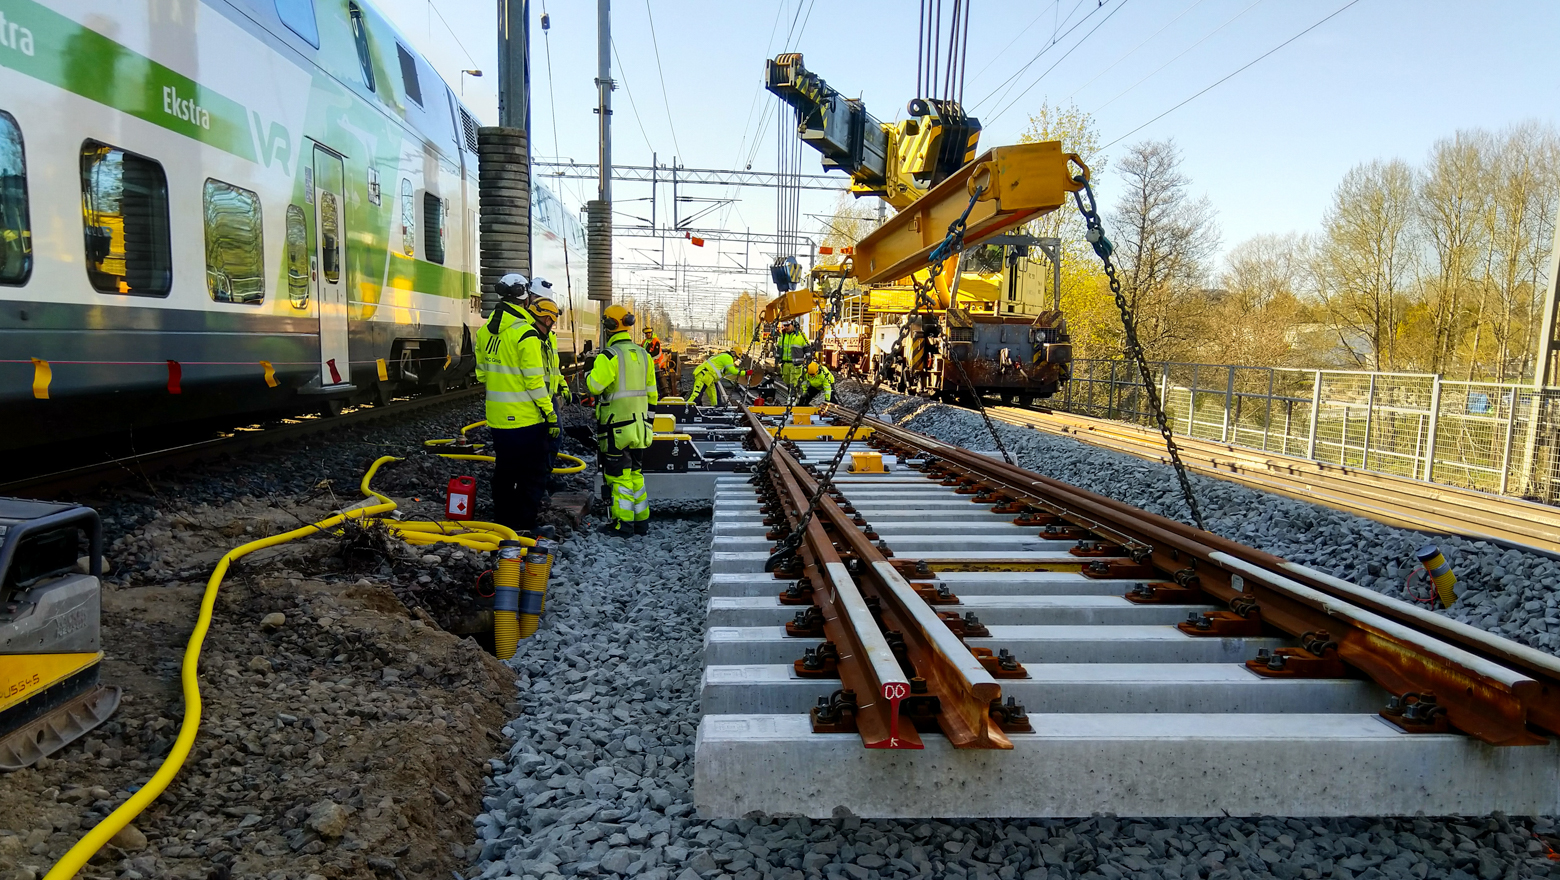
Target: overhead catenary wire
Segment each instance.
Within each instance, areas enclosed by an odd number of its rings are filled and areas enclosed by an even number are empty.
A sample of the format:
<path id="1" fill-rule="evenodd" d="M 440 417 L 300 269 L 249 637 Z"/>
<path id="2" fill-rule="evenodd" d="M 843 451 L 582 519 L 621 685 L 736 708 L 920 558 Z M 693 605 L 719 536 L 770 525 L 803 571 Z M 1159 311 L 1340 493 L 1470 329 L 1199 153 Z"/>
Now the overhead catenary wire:
<path id="1" fill-rule="evenodd" d="M 1012 84 L 1020 77 L 1047 52 L 1088 21 L 1100 9 L 1105 7 L 1103 2 L 1092 9 L 1063 33 L 1055 37 L 1043 47 L 1028 61 L 995 87 L 992 91 L 975 104 L 973 109 L 981 107 L 1000 92 L 1004 98 L 1010 93 Z"/>
<path id="2" fill-rule="evenodd" d="M 1021 100 L 1052 71 L 1064 61 L 1116 15 L 1130 0 L 1121 0 L 1110 13 L 1081 38 L 1048 68 L 1044 71 L 1021 92 L 988 120 L 988 124 L 1000 118 Z"/>
<path id="3" fill-rule="evenodd" d="M 1106 149 L 1170 114 L 1249 68 L 1305 35 L 1360 2 L 1360 0 L 1350 0 L 1344 5 L 1293 36 L 1182 101 L 1106 144 L 1100 149 Z"/>
<path id="4" fill-rule="evenodd" d="M 663 97 L 663 101 L 667 114 L 667 123 L 678 156 L 683 156 L 677 136 L 674 119 L 674 115 L 670 107 L 664 76 L 664 70 L 659 52 L 650 0 L 646 0 L 646 9 L 653 49 Z"/>
<path id="5" fill-rule="evenodd" d="M 1193 0 L 1193 2 L 1160 28 L 1123 54 L 1093 77 L 1073 91 L 1069 97 L 1071 98 L 1113 69 L 1182 18 L 1193 9 L 1207 0 Z"/>
<path id="6" fill-rule="evenodd" d="M 1187 54 L 1243 16 L 1264 0 L 1254 0 L 1252 2 L 1216 28 L 1139 80 L 1099 106 L 1095 108 L 1095 113 L 1113 103 Z"/>

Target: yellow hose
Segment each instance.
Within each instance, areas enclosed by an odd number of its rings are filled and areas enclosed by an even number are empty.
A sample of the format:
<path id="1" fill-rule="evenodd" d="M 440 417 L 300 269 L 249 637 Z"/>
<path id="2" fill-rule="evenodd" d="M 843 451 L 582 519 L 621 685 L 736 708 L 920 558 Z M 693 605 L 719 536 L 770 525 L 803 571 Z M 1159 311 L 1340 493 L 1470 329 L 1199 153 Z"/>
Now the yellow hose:
<path id="1" fill-rule="evenodd" d="M 164 762 L 146 784 L 93 828 L 64 855 L 47 874 L 44 880 L 66 880 L 75 876 L 102 847 L 166 790 L 186 761 L 199 728 L 201 713 L 198 661 L 212 617 L 217 593 L 233 561 L 253 552 L 329 531 L 353 519 L 378 522 L 409 544 L 453 543 L 481 551 L 499 550 L 501 543 L 513 542 L 514 558 L 509 564 L 511 587 L 507 592 L 515 596 L 518 609 L 521 548 L 536 546 L 535 540 L 518 536 L 512 529 L 497 523 L 465 522 L 400 521 L 380 518 L 398 508 L 395 502 L 372 488 L 371 481 L 382 465 L 402 459 L 383 455 L 371 464 L 360 482 L 361 493 L 379 503 L 342 512 L 310 525 L 244 544 L 222 556 L 208 580 L 197 621 L 186 647 L 180 678 L 186 710 L 176 739 Z M 515 612 L 509 612 L 505 635 L 504 613 L 495 614 L 495 637 L 501 646 L 507 638 L 508 658 L 514 655 L 518 625 Z M 503 571 L 505 563 L 501 557 L 498 570 Z"/>
<path id="2" fill-rule="evenodd" d="M 387 502 L 342 513 L 298 529 L 250 542 L 231 550 L 220 559 L 207 584 L 196 625 L 187 644 L 181 674 L 185 710 L 178 734 L 170 752 L 155 774 L 123 804 L 102 820 L 62 857 L 48 873 L 45 880 L 64 880 L 75 876 L 100 849 L 159 796 L 171 783 L 187 758 L 199 728 L 202 707 L 198 676 L 198 660 L 211 620 L 218 590 L 233 561 L 255 551 L 324 532 L 352 519 L 375 516 L 395 510 L 395 503 Z"/>
<path id="3" fill-rule="evenodd" d="M 585 470 L 586 464 L 584 460 L 578 457 L 560 452 L 555 454 L 556 458 L 570 460 L 576 464 L 565 467 L 553 467 L 552 474 L 570 474 L 579 473 Z M 491 462 L 495 462 L 495 456 L 483 454 L 436 453 L 438 457 L 455 460 L 469 460 Z"/>

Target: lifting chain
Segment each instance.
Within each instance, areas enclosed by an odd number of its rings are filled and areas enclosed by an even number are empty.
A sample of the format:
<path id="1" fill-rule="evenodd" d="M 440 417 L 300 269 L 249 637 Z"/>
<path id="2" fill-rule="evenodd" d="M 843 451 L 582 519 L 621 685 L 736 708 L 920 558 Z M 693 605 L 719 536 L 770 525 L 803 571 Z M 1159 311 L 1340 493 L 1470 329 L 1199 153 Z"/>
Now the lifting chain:
<path id="1" fill-rule="evenodd" d="M 819 326 L 802 368 L 804 372 L 807 365 L 816 360 L 825 333 L 830 323 L 828 305 L 821 312 Z M 748 482 L 756 484 L 767 469 L 779 442 L 777 442 L 772 444 L 753 469 L 754 475 Z M 782 428 L 790 422 L 797 401 L 800 384 L 794 388 L 787 388 L 787 402 L 780 423 Z M 846 265 L 847 269 L 841 277 L 834 293 L 829 295 L 825 288 L 825 303 L 838 303 L 842 297 L 844 285 L 849 274 L 848 267 L 851 261 L 847 258 Z"/>
<path id="2" fill-rule="evenodd" d="M 819 477 L 817 487 L 796 525 L 766 562 L 764 571 L 772 571 L 782 562 L 795 554 L 822 498 L 830 489 L 838 470 L 863 420 L 870 408 L 888 372 L 880 369 L 874 371 L 874 381 L 860 405 L 825 473 Z M 977 187 L 961 215 L 950 223 L 945 238 L 931 251 L 929 283 L 940 274 L 947 259 L 962 251 L 968 216 L 985 189 Z M 915 283 L 915 304 L 902 323 L 900 333 L 888 352 L 905 360 L 905 344 L 912 327 L 911 318 L 923 314 L 923 308 L 933 304 L 926 288 Z M 768 452 L 771 459 L 783 435 L 784 421 Z"/>
<path id="3" fill-rule="evenodd" d="M 1083 187 L 1074 193 L 1074 198 L 1087 226 L 1086 238 L 1101 260 L 1122 321 L 1127 356 L 1137 367 L 1154 418 L 1177 476 L 1182 495 L 1198 528 L 1207 531 L 1204 520 L 1179 454 L 1162 402 L 1138 337 L 1134 316 L 1125 297 L 1112 260 L 1114 247 L 1105 235 L 1092 188 L 1085 174 L 1072 178 Z"/>
<path id="4" fill-rule="evenodd" d="M 962 361 L 953 356 L 951 337 L 946 342 L 947 348 L 946 355 L 955 365 L 959 374 L 975 405 L 989 433 L 1006 463 L 1011 466 L 1015 466 L 1015 461 L 1003 442 L 978 392 L 968 376 Z M 971 345 L 972 350 L 974 346 L 972 338 Z"/>

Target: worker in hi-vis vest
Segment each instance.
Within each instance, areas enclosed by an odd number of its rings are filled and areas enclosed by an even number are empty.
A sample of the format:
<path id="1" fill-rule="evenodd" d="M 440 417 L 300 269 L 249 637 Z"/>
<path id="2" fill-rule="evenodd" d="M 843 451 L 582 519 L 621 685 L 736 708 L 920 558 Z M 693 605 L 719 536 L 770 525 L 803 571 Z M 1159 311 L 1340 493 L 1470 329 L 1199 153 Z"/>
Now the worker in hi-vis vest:
<path id="1" fill-rule="evenodd" d="M 613 304 L 604 310 L 600 321 L 609 339 L 594 357 L 586 381 L 589 392 L 597 397 L 596 411 L 601 472 L 609 491 L 608 504 L 609 520 L 602 531 L 622 537 L 648 534 L 649 504 L 642 471 L 644 451 L 653 440 L 653 426 L 648 407 L 658 401 L 654 365 L 646 350 L 634 342 L 630 330 L 636 318 L 624 306 Z"/>
<path id="2" fill-rule="evenodd" d="M 694 381 L 689 397 L 689 402 L 700 403 L 700 395 L 704 396 L 703 404 L 712 406 L 724 402 L 725 394 L 719 383 L 722 378 L 739 376 L 743 373 L 736 365 L 735 358 L 731 352 L 721 351 L 694 368 Z"/>
<path id="3" fill-rule="evenodd" d="M 547 382 L 547 366 L 542 341 L 560 314 L 556 303 L 550 299 L 534 299 L 528 308 L 519 305 L 529 293 L 525 276 L 512 274 L 503 277 L 496 286 L 500 301 L 486 322 L 478 328 L 475 341 L 477 377 L 486 385 L 485 417 L 493 437 L 494 469 L 491 488 L 494 520 L 518 531 L 534 533 L 553 461 L 553 446 L 560 433 Z"/>

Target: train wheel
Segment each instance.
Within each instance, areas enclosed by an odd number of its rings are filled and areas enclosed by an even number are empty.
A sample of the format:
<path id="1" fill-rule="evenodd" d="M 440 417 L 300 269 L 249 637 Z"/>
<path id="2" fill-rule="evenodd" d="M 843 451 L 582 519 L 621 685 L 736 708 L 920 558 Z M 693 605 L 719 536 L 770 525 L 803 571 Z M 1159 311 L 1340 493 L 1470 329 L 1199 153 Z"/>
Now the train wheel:
<path id="1" fill-rule="evenodd" d="M 337 398 L 332 398 L 321 402 L 319 409 L 320 416 L 324 418 L 331 418 L 340 415 L 344 409 L 344 405 L 341 399 Z"/>

